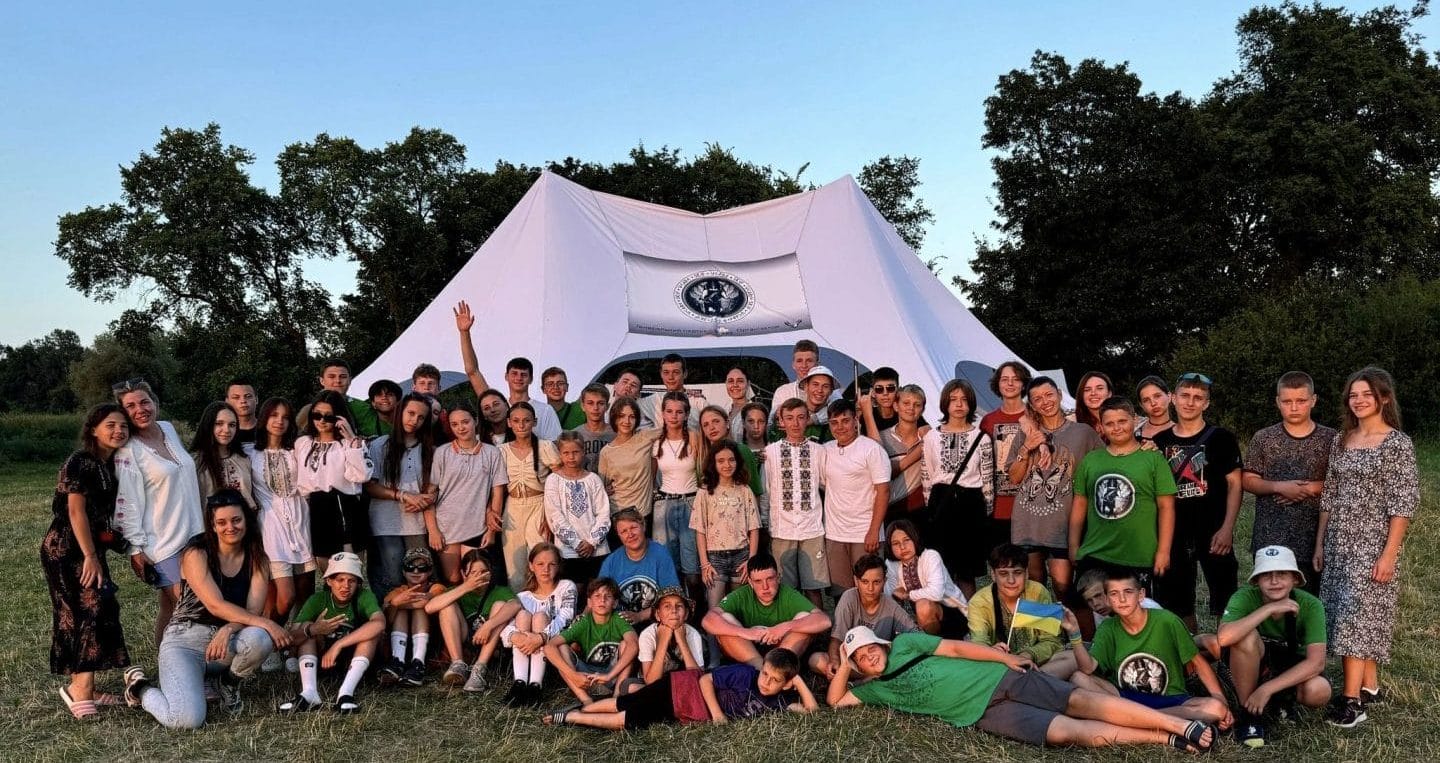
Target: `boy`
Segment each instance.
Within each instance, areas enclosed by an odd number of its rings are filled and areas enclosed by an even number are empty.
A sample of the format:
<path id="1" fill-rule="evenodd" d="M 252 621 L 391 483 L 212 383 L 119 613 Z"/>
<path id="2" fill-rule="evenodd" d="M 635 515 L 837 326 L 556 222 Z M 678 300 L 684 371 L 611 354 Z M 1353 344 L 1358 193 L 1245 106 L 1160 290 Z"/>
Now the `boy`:
<path id="1" fill-rule="evenodd" d="M 823 590 L 830 584 L 824 550 L 825 540 L 820 489 L 826 451 L 821 445 L 806 438 L 805 431 L 809 424 L 809 411 L 804 401 L 792 397 L 780 405 L 780 417 L 784 438 L 765 447 L 766 492 L 770 503 L 771 552 L 778 563 L 782 581 L 787 586 L 802 590 L 818 607 Z"/>
<path id="2" fill-rule="evenodd" d="M 1221 618 L 1218 634 L 1218 648 L 1230 648 L 1228 661 L 1242 708 L 1238 739 L 1248 747 L 1263 747 L 1266 735 L 1261 719 L 1269 706 L 1296 701 L 1310 708 L 1324 707 L 1330 700 L 1332 687 L 1322 674 L 1325 666 L 1327 635 L 1324 609 L 1321 601 L 1300 587 L 1306 582 L 1291 549 L 1276 545 L 1257 550 L 1250 583 L 1232 595 Z"/>
<path id="3" fill-rule="evenodd" d="M 1010 625 L 1020 599 L 1048 604 L 1053 600 L 1044 585 L 1028 578 L 1028 556 L 1024 548 L 1008 543 L 993 548 L 989 560 L 992 584 L 979 590 L 970 598 L 968 612 L 969 641 L 1028 658 L 1043 671 L 1063 680 L 1069 679 L 1076 667 L 1074 656 L 1065 650 L 1065 643 L 1057 636 L 1033 627 L 1018 627 Z"/>
<path id="4" fill-rule="evenodd" d="M 620 590 L 614 580 L 602 577 L 591 581 L 587 588 L 588 611 L 547 642 L 544 654 L 580 702 L 586 703 L 596 696 L 608 696 L 615 693 L 616 687 L 630 675 L 638 652 L 637 635 L 624 619 L 613 615 Z"/>
<path id="5" fill-rule="evenodd" d="M 577 428 L 587 419 L 580 400 L 566 402 L 565 397 L 569 390 L 568 377 L 563 369 L 552 366 L 543 371 L 541 377 L 541 387 L 547 403 L 555 413 L 563 430 L 571 430 Z"/>
<path id="6" fill-rule="evenodd" d="M 253 385 L 244 380 L 234 379 L 227 385 L 224 400 L 236 411 L 238 428 L 231 446 L 238 449 L 243 443 L 256 443 L 256 432 L 259 425 L 256 415 L 259 400 Z"/>
<path id="7" fill-rule="evenodd" d="M 1021 487 L 1010 472 L 1010 467 L 1022 450 L 1020 446 L 1024 439 L 1020 423 L 1026 412 L 1025 395 L 1032 378 L 1029 369 L 1017 359 L 1000 363 L 989 380 L 989 388 L 1001 401 L 1000 407 L 985 414 L 979 421 L 979 428 L 992 438 L 995 463 L 994 477 L 995 485 L 993 514 L 989 523 L 990 538 L 988 545 L 992 547 L 1011 542 L 1010 524 L 1016 495 Z"/>
<path id="8" fill-rule="evenodd" d="M 565 428 L 579 433 L 584 442 L 584 468 L 588 471 L 597 472 L 600 450 L 615 438 L 615 432 L 604 420 L 609 408 L 610 392 L 603 384 L 588 384 L 582 392 L 579 403 L 582 415 L 581 423 Z"/>
<path id="9" fill-rule="evenodd" d="M 817 344 L 810 340 L 798 340 L 792 349 L 792 369 L 795 373 L 796 382 L 788 382 L 777 387 L 772 396 L 772 405 L 769 418 L 773 423 L 778 424 L 783 403 L 790 399 L 803 397 L 801 382 L 809 373 L 812 368 L 819 364 L 819 349 Z"/>
<path id="10" fill-rule="evenodd" d="M 533 402 L 529 390 L 533 375 L 533 363 L 525 357 L 515 357 L 506 364 L 505 378 L 510 406 L 523 401 L 534 407 L 536 422 L 534 433 L 536 437 L 552 441 L 559 436 L 562 430 L 554 409 L 550 405 Z M 477 397 L 483 396 L 490 386 L 481 372 L 470 333 L 475 321 L 468 305 L 462 300 L 454 309 L 457 330 L 460 336 L 460 349 L 465 372 Z"/>
<path id="11" fill-rule="evenodd" d="M 852 568 L 854 585 L 840 596 L 835 608 L 828 651 L 816 651 L 809 660 L 810 669 L 827 679 L 833 677 L 842 660 L 841 649 L 844 635 L 857 625 L 868 627 L 882 639 L 891 640 L 900 633 L 918 632 L 919 628 L 912 617 L 891 597 L 884 595 L 886 575 L 885 561 L 877 554 L 867 554 L 856 561 Z"/>
<path id="12" fill-rule="evenodd" d="M 1079 597 L 1088 607 L 1093 617 L 1096 628 L 1112 614 L 1105 591 L 1106 571 L 1097 568 L 1088 570 L 1084 575 L 1077 579 L 1074 590 Z M 1160 604 L 1147 596 L 1141 602 L 1142 607 L 1148 609 L 1160 609 Z"/>
<path id="13" fill-rule="evenodd" d="M 445 674 L 452 686 L 459 678 L 464 680 L 463 691 L 470 693 L 484 692 L 488 685 L 486 678 L 488 666 L 500 642 L 500 633 L 522 609 L 513 591 L 505 585 L 492 585 L 493 574 L 490 562 L 484 549 L 471 549 L 464 554 L 461 566 L 464 577 L 461 583 L 430 598 L 424 606 L 428 614 L 439 616 L 439 626 L 451 663 Z M 469 642 L 480 647 L 479 656 L 467 671 L 464 660 L 465 644 L 468 637 Z"/>
<path id="14" fill-rule="evenodd" d="M 377 650 L 385 629 L 384 615 L 372 591 L 364 586 L 363 565 L 359 556 L 349 552 L 340 552 L 329 558 L 323 578 L 327 590 L 318 591 L 307 600 L 295 618 L 304 640 L 299 646 L 301 691 L 297 696 L 279 705 L 279 712 L 289 714 L 313 711 L 322 705 L 318 687 L 318 669 L 333 670 L 347 657 L 351 654 L 335 705 L 336 711 L 342 714 L 358 713 L 361 707 L 353 695 Z"/>
<path id="15" fill-rule="evenodd" d="M 671 352 L 661 359 L 659 367 L 663 389 L 639 399 L 638 403 L 641 413 L 641 422 L 638 428 L 645 429 L 662 427 L 661 407 L 664 396 L 670 392 L 680 392 L 688 395 L 684 385 L 687 373 L 684 357 Z M 698 430 L 700 411 L 706 406 L 705 397 L 689 397 L 691 404 L 688 420 L 688 427 L 693 430 Z"/>
<path id="16" fill-rule="evenodd" d="M 1163 609 L 1146 609 L 1140 605 L 1147 592 L 1131 570 L 1115 569 L 1106 575 L 1106 592 L 1109 604 L 1115 616 L 1106 620 L 1096 631 L 1093 645 L 1087 650 L 1078 633 L 1072 633 L 1071 640 L 1078 669 L 1072 680 L 1078 686 L 1122 697 L 1171 715 L 1216 724 L 1223 730 L 1229 728 L 1233 721 L 1219 682 L 1204 655 L 1200 654 L 1189 632 L 1179 617 Z M 1194 672 L 1209 693 L 1210 697 L 1191 697 L 1185 690 L 1185 672 L 1187 668 Z M 1092 678 L 1097 673 L 1108 680 L 1103 681 Z"/>
<path id="17" fill-rule="evenodd" d="M 666 673 L 653 683 L 622 697 L 595 702 L 578 709 L 562 709 L 546 715 L 543 720 L 546 724 L 583 726 L 613 730 L 639 730 L 658 723 L 677 721 L 684 723 L 710 722 L 722 724 L 732 719 L 748 718 L 785 710 L 802 713 L 815 712 L 819 705 L 799 675 L 799 658 L 794 652 L 780 647 L 769 653 L 758 668 L 747 664 L 723 666 L 697 677 L 692 671 Z"/>
<path id="18" fill-rule="evenodd" d="M 723 653 L 732 660 L 760 668 L 762 654 L 778 646 L 803 655 L 815 638 L 831 627 L 830 617 L 793 589 L 781 583 L 774 558 L 762 552 L 749 560 L 748 584 L 740 586 L 721 600 L 719 608 L 710 610 L 701 621 L 703 629 L 715 637 Z"/>
<path id="19" fill-rule="evenodd" d="M 381 379 L 371 384 L 367 394 L 368 410 L 362 412 L 352 407 L 352 412 L 355 416 L 357 434 L 368 439 L 372 439 L 380 435 L 388 435 L 392 429 L 390 423 L 395 407 L 404 395 L 398 384 L 388 379 Z"/>
<path id="20" fill-rule="evenodd" d="M 828 577 L 836 586 L 835 596 L 840 594 L 854 564 L 862 556 L 879 552 L 881 528 L 888 507 L 891 472 L 890 458 L 882 445 L 875 440 L 860 436 L 855 404 L 842 398 L 828 405 L 828 425 L 834 439 L 826 444 L 820 481 L 826 489 L 824 516 L 825 552 L 828 557 Z"/>

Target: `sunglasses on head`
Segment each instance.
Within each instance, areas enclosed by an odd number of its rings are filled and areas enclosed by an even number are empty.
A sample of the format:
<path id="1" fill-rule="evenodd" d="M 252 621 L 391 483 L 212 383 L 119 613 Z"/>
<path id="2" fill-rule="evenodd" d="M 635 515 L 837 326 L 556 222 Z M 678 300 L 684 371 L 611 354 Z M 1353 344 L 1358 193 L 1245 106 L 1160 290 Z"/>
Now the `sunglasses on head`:
<path id="1" fill-rule="evenodd" d="M 334 414 L 324 414 L 312 411 L 310 414 L 310 421 L 323 421 L 332 424 L 336 423 L 340 417 Z"/>
<path id="2" fill-rule="evenodd" d="M 1198 382 L 1207 386 L 1211 386 L 1212 382 L 1211 378 L 1202 373 L 1192 372 L 1182 374 L 1179 378 L 1177 382 Z"/>
<path id="3" fill-rule="evenodd" d="M 119 393 L 126 392 L 138 389 L 143 389 L 140 385 L 146 385 L 145 380 L 139 376 L 128 380 L 113 384 L 111 388 L 113 393 Z"/>

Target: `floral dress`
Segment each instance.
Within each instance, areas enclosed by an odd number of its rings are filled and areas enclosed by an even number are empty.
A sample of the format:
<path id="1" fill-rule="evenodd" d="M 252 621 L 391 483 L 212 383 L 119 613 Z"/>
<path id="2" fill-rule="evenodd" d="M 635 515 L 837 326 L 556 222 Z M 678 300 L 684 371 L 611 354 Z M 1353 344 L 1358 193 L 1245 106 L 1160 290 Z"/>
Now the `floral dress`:
<path id="1" fill-rule="evenodd" d="M 1388 663 L 1397 616 L 1400 569 L 1388 584 L 1377 584 L 1371 579 L 1373 566 L 1385 547 L 1391 517 L 1413 517 L 1419 502 L 1419 482 L 1412 439 L 1397 430 L 1389 433 L 1377 447 L 1365 449 L 1344 448 L 1341 434 L 1333 446 L 1321 502 L 1329 517 L 1324 543 L 1324 565 L 1321 590 L 1329 627 L 1328 648 L 1331 654 Z"/>
<path id="2" fill-rule="evenodd" d="M 51 672 L 57 674 L 83 673 L 127 667 L 130 661 L 122 630 L 116 589 L 105 561 L 106 544 L 99 538 L 101 528 L 108 528 L 116 497 L 117 481 L 112 467 L 84 451 L 73 452 L 60 470 L 52 506 L 53 520 L 40 548 L 40 556 L 53 606 L 53 631 L 50 658 Z M 82 587 L 80 580 L 84 555 L 69 518 L 69 497 L 73 494 L 83 495 L 93 544 L 99 556 L 104 578 L 99 586 Z"/>

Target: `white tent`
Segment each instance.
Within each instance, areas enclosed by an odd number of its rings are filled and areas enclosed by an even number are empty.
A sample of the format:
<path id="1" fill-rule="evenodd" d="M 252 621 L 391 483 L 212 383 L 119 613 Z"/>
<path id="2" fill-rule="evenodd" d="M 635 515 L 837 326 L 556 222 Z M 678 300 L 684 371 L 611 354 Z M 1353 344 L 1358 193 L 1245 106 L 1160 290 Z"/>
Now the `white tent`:
<path id="1" fill-rule="evenodd" d="M 990 369 L 1014 355 L 931 274 L 849 176 L 805 193 L 705 215 L 595 192 L 546 171 L 472 258 L 405 332 L 354 380 L 353 389 L 362 391 L 379 378 L 395 379 L 406 387 L 413 368 L 423 361 L 439 366 L 447 382 L 464 378 L 452 309 L 461 299 L 469 302 L 477 320 L 473 335 L 482 371 L 494 386 L 502 386 L 505 362 L 516 355 L 530 358 L 538 371 L 553 364 L 566 369 L 574 391 L 618 360 L 657 357 L 671 351 L 691 356 L 769 356 L 789 373 L 790 348 L 798 339 L 813 339 L 822 349 L 822 359 L 845 385 L 853 379 L 852 361 L 866 368 L 893 366 L 904 382 L 924 386 L 934 411 L 939 389 L 958 374 L 969 378 L 985 400 Z"/>

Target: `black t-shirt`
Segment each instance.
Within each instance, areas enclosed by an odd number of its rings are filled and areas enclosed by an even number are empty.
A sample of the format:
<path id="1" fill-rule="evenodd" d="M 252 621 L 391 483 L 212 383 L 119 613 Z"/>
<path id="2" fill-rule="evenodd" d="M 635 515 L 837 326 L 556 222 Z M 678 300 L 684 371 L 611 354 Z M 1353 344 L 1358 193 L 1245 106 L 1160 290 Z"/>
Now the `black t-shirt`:
<path id="1" fill-rule="evenodd" d="M 258 427 L 248 429 L 242 428 L 238 428 L 233 442 L 237 445 L 248 443 L 255 444 Z"/>
<path id="2" fill-rule="evenodd" d="M 1190 437 L 1179 437 L 1173 428 L 1157 433 L 1153 442 L 1168 461 L 1177 486 L 1176 503 L 1176 538 L 1196 538 L 1214 533 L 1224 521 L 1228 494 L 1227 474 L 1242 468 L 1240 448 L 1234 435 L 1224 428 L 1209 425 L 1199 433 Z"/>

